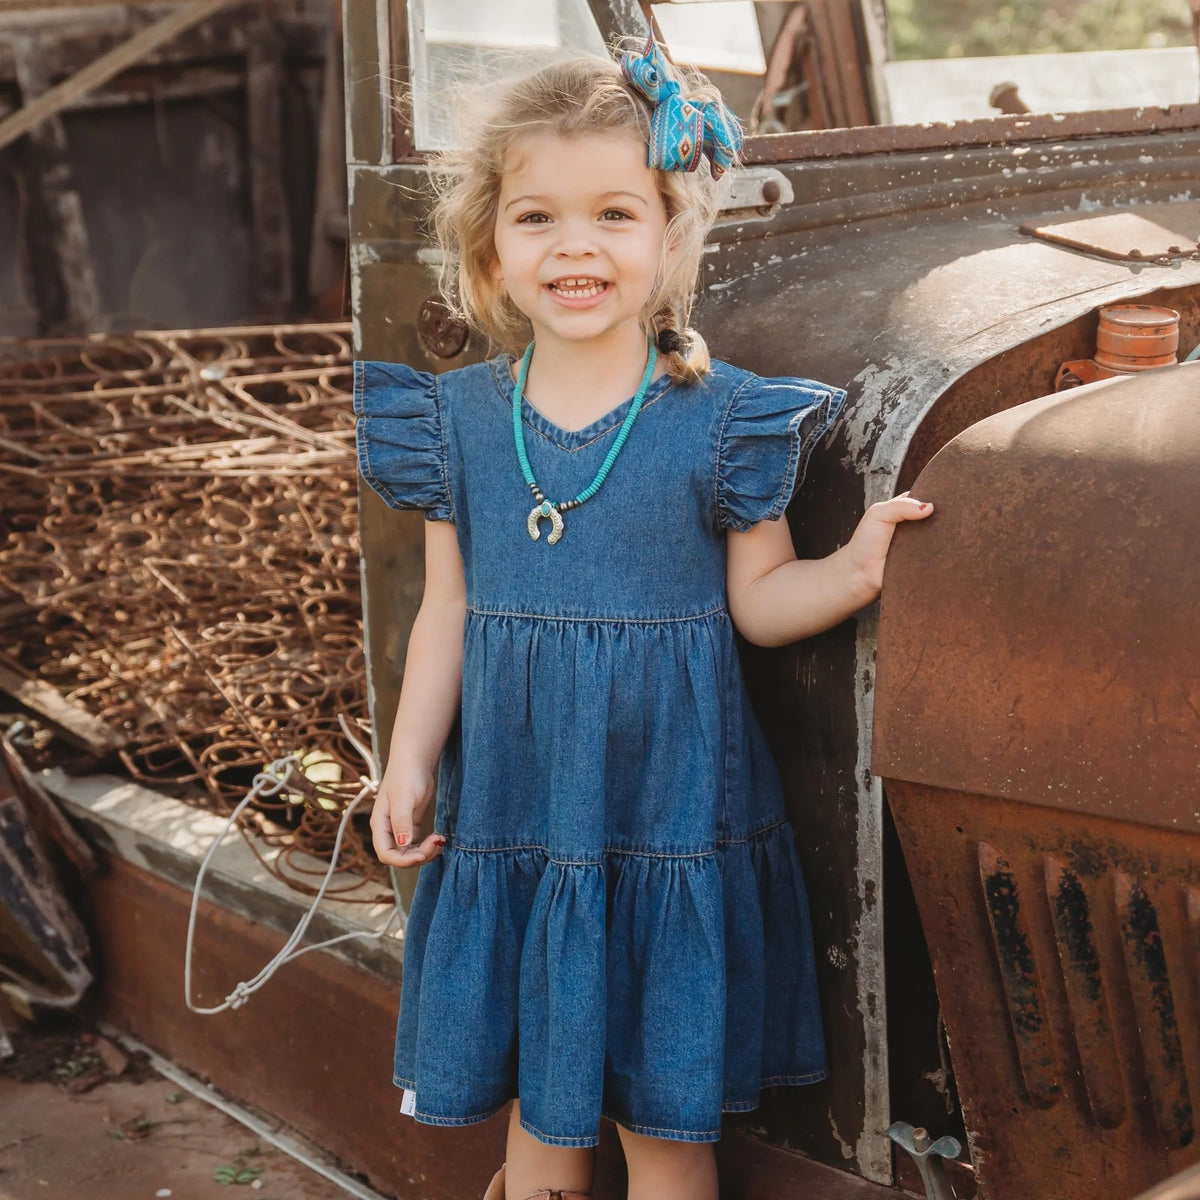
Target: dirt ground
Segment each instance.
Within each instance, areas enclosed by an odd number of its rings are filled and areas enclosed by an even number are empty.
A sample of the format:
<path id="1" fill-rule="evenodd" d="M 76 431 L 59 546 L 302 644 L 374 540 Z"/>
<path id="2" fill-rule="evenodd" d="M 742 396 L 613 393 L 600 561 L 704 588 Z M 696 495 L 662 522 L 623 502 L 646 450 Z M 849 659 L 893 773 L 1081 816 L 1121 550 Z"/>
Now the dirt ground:
<path id="1" fill-rule="evenodd" d="M 345 1200 L 346 1191 L 275 1148 L 220 1111 L 157 1073 L 142 1054 L 130 1054 L 95 1032 L 64 1022 L 55 1030 L 25 1027 L 14 1030 L 6 1021 L 16 1054 L 0 1061 L 0 1200 L 308 1200 Z"/>

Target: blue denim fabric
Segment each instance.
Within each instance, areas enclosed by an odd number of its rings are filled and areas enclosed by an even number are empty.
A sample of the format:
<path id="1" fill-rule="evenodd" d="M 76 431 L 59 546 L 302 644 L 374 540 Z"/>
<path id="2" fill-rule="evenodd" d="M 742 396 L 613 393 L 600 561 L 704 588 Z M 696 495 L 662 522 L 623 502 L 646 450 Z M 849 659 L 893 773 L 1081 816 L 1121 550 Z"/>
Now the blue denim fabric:
<path id="1" fill-rule="evenodd" d="M 752 1109 L 764 1085 L 812 1083 L 826 1073 L 806 896 L 793 835 L 784 817 L 780 781 L 743 686 L 725 592 L 725 533 L 782 515 L 810 453 L 845 401 L 841 390 L 801 379 L 763 379 L 719 362 L 699 385 L 653 382 L 631 435 L 602 490 L 567 516 L 561 542 L 531 541 L 525 526 L 532 502 L 512 444 L 510 359 L 503 357 L 436 377 L 400 365 L 359 361 L 353 379 L 360 470 L 387 503 L 454 522 L 468 581 L 462 709 L 440 765 L 436 825 L 449 839 L 443 857 L 421 869 L 408 926 L 394 1080 L 416 1092 L 416 1119 L 441 1126 L 481 1122 L 519 1093 L 525 1129 L 550 1145 L 594 1146 L 602 1113 L 643 1134 L 687 1141 L 717 1141 L 722 1112 Z M 571 498 L 593 479 L 630 405 L 629 400 L 582 431 L 565 431 L 524 403 L 525 437 L 534 475 L 551 500 Z"/>

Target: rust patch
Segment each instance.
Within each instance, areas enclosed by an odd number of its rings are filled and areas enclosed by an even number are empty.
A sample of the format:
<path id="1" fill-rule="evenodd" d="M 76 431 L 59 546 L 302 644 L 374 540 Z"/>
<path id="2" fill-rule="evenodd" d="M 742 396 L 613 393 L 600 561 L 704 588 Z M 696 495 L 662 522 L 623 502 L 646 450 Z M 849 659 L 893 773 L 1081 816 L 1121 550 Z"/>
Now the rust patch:
<path id="1" fill-rule="evenodd" d="M 1053 1048 L 1046 1025 L 1045 1003 L 1032 946 L 1028 920 L 1023 912 L 1018 884 L 1007 859 L 984 841 L 978 847 L 979 865 L 989 923 L 1002 979 L 1021 1071 L 1029 1099 L 1039 1107 L 1051 1107 L 1057 1100 L 1060 1092 Z"/>
<path id="2" fill-rule="evenodd" d="M 1105 1195 L 1134 1196 L 1181 1168 L 1200 1161 L 1200 1139 L 1189 1137 L 1191 1099 L 1187 1081 L 1200 1079 L 1200 860 L 1195 834 L 889 778 L 885 784 L 927 941 L 981 1198 L 1052 1197 L 1056 1200 L 1095 1200 L 1098 1178 L 1103 1178 Z M 1048 1045 L 1060 1091 L 1052 1107 L 1039 1106 L 1027 1098 L 1026 1047 L 1014 1055 L 1014 1040 L 1032 1034 Z M 1138 882 L 1122 914 L 1116 901 L 1115 875 Z M 1158 1080 L 1152 1084 L 1146 1060 L 1157 1056 Z M 1154 1132 L 1162 1122 L 1172 1131 L 1169 1139 Z M 1138 945 L 1127 948 L 1127 927 Z"/>
<path id="3" fill-rule="evenodd" d="M 1136 1012 L 1142 1052 L 1158 1127 L 1165 1144 L 1173 1150 L 1192 1144 L 1194 1136 L 1193 1110 L 1186 1075 L 1175 1004 L 1156 907 L 1142 885 L 1122 872 L 1114 872 L 1113 883 L 1118 915 L 1122 933 L 1128 977 Z"/>
<path id="4" fill-rule="evenodd" d="M 1059 813 L 1070 810 L 1200 833 L 1193 789 L 1200 707 L 1191 693 L 1200 668 L 1200 611 L 1191 600 L 1197 530 L 1194 484 L 1200 457 L 1199 365 L 1181 363 L 1038 399 L 981 420 L 940 450 L 911 488 L 936 506 L 932 520 L 899 531 L 888 559 L 880 615 L 873 767 L 882 776 L 1016 799 Z"/>
<path id="5" fill-rule="evenodd" d="M 955 122 L 936 122 L 904 126 L 875 126 L 766 135 L 747 139 L 742 160 L 747 164 L 834 158 L 843 156 L 926 150 L 944 151 L 965 146 L 1005 144 L 1117 134 L 1200 129 L 1200 105 L 1181 105 L 1164 108 L 1136 108 L 1095 112 L 1059 114 L 1014 115 Z"/>
<path id="6" fill-rule="evenodd" d="M 1123 1087 L 1118 1066 L 1110 1017 L 1087 892 L 1078 876 L 1052 856 L 1047 856 L 1045 863 L 1046 889 L 1067 999 L 1072 1019 L 1072 1029 L 1079 1056 L 1089 1105 L 1096 1122 L 1104 1128 L 1115 1128 L 1126 1119 L 1126 1107 Z"/>

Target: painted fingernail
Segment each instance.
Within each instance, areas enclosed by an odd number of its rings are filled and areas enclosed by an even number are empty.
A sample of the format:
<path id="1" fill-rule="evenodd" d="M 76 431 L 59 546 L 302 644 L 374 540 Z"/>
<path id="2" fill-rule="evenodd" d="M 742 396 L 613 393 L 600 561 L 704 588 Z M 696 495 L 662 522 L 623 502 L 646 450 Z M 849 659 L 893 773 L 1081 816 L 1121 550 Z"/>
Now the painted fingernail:
<path id="1" fill-rule="evenodd" d="M 409 841 L 409 835 L 405 834 L 401 834 L 396 837 L 397 844 L 401 846 L 406 845 Z"/>
<path id="2" fill-rule="evenodd" d="M 440 846 L 444 846 L 446 844 L 447 838 L 438 836 L 440 837 L 435 838 L 435 843 Z"/>

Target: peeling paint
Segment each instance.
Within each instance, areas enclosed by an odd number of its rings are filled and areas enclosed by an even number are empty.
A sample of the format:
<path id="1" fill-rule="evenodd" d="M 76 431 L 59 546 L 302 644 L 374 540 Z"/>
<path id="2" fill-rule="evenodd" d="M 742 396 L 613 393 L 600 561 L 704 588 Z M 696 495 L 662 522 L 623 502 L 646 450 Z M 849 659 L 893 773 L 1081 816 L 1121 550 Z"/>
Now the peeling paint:
<path id="1" fill-rule="evenodd" d="M 843 1158 L 850 1161 L 854 1156 L 854 1150 L 842 1137 L 839 1130 L 831 1107 L 827 1114 L 833 1136 L 840 1148 Z"/>
<path id="2" fill-rule="evenodd" d="M 864 1177 L 880 1183 L 892 1182 L 892 1160 L 888 1141 L 881 1133 L 890 1123 L 888 1065 L 882 913 L 871 901 L 882 875 L 882 782 L 870 774 L 875 664 L 878 634 L 878 609 L 873 605 L 858 616 L 856 634 L 855 704 L 859 736 L 856 766 L 858 862 L 857 882 L 860 914 L 853 936 L 857 992 L 864 1033 L 864 1107 L 863 1126 L 854 1151 Z M 869 474 L 863 479 L 869 493 L 872 478 Z"/>
<path id="3" fill-rule="evenodd" d="M 382 260 L 376 245 L 371 242 L 354 242 L 351 247 L 351 262 L 354 267 L 361 267 L 378 263 Z"/>

